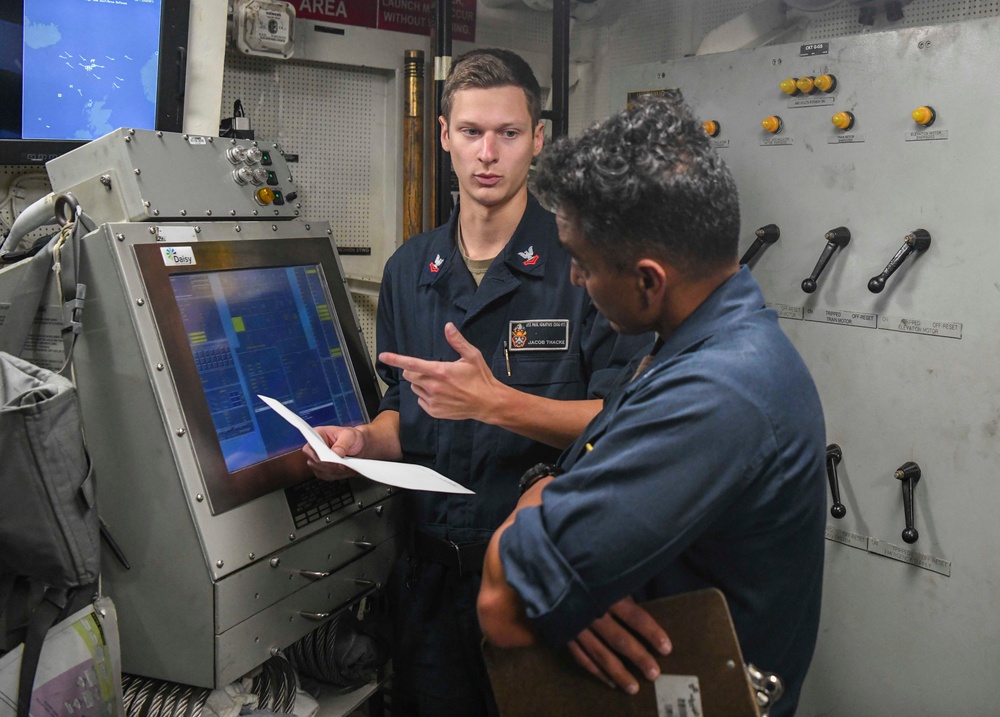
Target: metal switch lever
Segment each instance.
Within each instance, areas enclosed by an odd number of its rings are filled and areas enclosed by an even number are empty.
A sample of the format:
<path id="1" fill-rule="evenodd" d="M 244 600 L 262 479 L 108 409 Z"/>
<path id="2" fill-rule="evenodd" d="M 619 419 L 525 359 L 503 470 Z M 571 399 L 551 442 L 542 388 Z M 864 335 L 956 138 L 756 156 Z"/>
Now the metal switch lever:
<path id="1" fill-rule="evenodd" d="M 894 255 L 880 275 L 871 278 L 868 284 L 868 289 L 873 293 L 879 293 L 884 289 L 886 281 L 902 264 L 905 259 L 914 251 L 921 253 L 927 250 L 931 243 L 931 236 L 925 229 L 917 229 L 904 237 L 904 245 Z"/>
<path id="2" fill-rule="evenodd" d="M 330 576 L 332 573 L 325 571 L 318 571 L 304 570 L 304 569 L 299 571 L 300 575 L 311 580 L 319 580 Z"/>
<path id="3" fill-rule="evenodd" d="M 814 293 L 817 287 L 817 281 L 836 249 L 846 247 L 851 240 L 851 232 L 845 227 L 841 226 L 826 232 L 824 236 L 827 243 L 817 263 L 810 276 L 802 281 L 801 288 L 805 293 Z"/>
<path id="4" fill-rule="evenodd" d="M 846 508 L 841 501 L 838 477 L 836 467 L 842 459 L 842 449 L 836 444 L 829 444 L 826 449 L 826 466 L 833 502 L 830 512 L 832 516 L 837 519 L 843 518 L 846 514 Z"/>
<path id="5" fill-rule="evenodd" d="M 914 527 L 914 518 L 913 499 L 915 487 L 921 476 L 921 470 L 915 462 L 907 462 L 895 471 L 894 477 L 902 482 L 902 486 L 904 509 L 904 514 L 906 526 L 901 535 L 903 540 L 908 544 L 916 543 L 919 536 L 918 532 Z"/>
<path id="6" fill-rule="evenodd" d="M 780 231 L 778 226 L 774 224 L 769 224 L 757 229 L 755 233 L 756 238 L 739 261 L 740 265 L 744 265 L 750 262 L 765 245 L 774 243 L 780 238 Z"/>

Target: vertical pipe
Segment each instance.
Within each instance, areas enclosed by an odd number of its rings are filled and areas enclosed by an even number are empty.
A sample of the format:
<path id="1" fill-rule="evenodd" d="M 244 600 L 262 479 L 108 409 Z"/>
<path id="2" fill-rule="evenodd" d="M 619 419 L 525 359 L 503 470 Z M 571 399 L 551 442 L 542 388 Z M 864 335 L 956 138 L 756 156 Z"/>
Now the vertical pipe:
<path id="1" fill-rule="evenodd" d="M 568 132 L 569 38 L 570 16 L 570 0 L 554 0 L 553 9 L 552 105 L 552 138 L 566 136 Z"/>
<path id="2" fill-rule="evenodd" d="M 444 84 L 452 63 L 452 35 L 451 31 L 452 9 L 452 0 L 435 0 L 435 36 L 436 40 L 434 64 L 434 79 L 435 95 L 434 114 L 435 128 L 437 118 L 442 114 L 441 105 Z M 452 210 L 451 189 L 451 168 L 450 159 L 439 143 L 435 142 L 436 147 L 434 169 L 435 173 L 434 212 L 435 225 L 440 226 L 446 222 Z"/>
<path id="3" fill-rule="evenodd" d="M 404 174 L 403 241 L 423 231 L 423 150 L 424 134 L 423 130 L 424 116 L 423 104 L 424 98 L 424 52 L 420 50 L 406 50 L 404 56 L 404 72 L 406 87 L 405 108 L 403 122 L 403 168 Z"/>

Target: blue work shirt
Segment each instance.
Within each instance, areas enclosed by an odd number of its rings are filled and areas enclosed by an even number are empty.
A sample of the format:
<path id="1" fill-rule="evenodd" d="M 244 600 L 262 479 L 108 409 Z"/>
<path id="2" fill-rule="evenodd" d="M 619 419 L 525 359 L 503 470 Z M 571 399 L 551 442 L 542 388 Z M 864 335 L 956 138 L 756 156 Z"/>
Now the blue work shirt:
<path id="1" fill-rule="evenodd" d="M 745 659 L 785 680 L 786 694 L 775 705 L 771 715 L 792 714 L 815 646 L 821 601 L 826 500 L 824 463 L 825 431 L 820 400 L 808 370 L 769 309 L 747 267 L 722 284 L 666 341 L 644 373 L 609 396 L 602 411 L 563 457 L 567 471 L 545 487 L 541 507 L 523 509 L 501 539 L 500 555 L 508 582 L 524 600 L 531 625 L 547 641 L 561 646 L 627 594 L 648 599 L 709 587 L 721 588 L 727 599 Z"/>
<path id="2" fill-rule="evenodd" d="M 445 226 L 407 240 L 386 263 L 378 306 L 377 343 L 379 352 L 387 351 L 432 360 L 453 361 L 459 358 L 444 336 L 444 325 L 450 321 L 479 349 L 496 379 L 519 390 L 552 399 L 575 400 L 602 397 L 610 390 L 621 368 L 649 338 L 619 338 L 595 308 L 584 290 L 570 284 L 570 258 L 559 242 L 554 216 L 529 195 L 524 215 L 508 244 L 488 269 L 478 288 L 463 260 L 454 237 L 458 208 Z M 461 543 L 486 540 L 516 506 L 520 474 L 539 461 L 555 462 L 561 451 L 494 426 L 471 420 L 438 420 L 427 416 L 401 371 L 377 361 L 376 369 L 388 387 L 379 410 L 394 410 L 400 413 L 400 440 L 404 461 L 428 466 L 476 492 L 472 496 L 410 491 L 407 495 L 418 530 Z"/>

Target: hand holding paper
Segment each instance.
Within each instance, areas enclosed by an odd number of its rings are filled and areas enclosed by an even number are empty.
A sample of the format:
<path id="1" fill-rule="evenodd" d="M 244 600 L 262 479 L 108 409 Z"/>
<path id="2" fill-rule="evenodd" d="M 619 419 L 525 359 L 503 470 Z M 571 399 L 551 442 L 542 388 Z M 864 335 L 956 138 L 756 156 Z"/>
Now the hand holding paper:
<path id="1" fill-rule="evenodd" d="M 321 461 L 341 464 L 372 480 L 395 487 L 436 492 L 467 494 L 474 494 L 472 491 L 427 467 L 402 463 L 339 456 L 329 448 L 324 440 L 306 421 L 273 398 L 257 395 L 260 399 L 300 432 Z"/>

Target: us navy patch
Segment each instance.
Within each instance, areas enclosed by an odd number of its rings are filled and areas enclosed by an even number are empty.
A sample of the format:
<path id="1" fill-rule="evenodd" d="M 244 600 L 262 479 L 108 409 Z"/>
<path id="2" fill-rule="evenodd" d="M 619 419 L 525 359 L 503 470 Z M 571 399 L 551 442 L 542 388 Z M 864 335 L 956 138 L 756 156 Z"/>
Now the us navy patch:
<path id="1" fill-rule="evenodd" d="M 517 320 L 509 322 L 509 346 L 511 351 L 566 351 L 569 347 L 569 319 L 537 319 L 535 320 Z"/>

